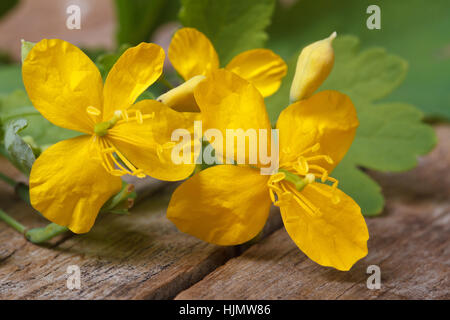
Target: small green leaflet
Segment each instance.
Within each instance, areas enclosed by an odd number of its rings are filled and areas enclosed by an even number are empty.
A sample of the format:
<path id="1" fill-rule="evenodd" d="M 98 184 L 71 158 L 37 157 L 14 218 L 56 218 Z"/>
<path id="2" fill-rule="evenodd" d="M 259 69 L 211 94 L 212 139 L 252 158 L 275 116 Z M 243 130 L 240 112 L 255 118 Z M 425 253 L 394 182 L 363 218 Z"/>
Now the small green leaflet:
<path id="1" fill-rule="evenodd" d="M 263 47 L 267 39 L 267 35 L 264 30 L 270 23 L 275 4 L 275 0 L 223 0 L 219 1 L 211 0 L 182 0 L 182 6 L 179 17 L 184 26 L 195 28 L 202 32 L 211 40 L 219 55 L 222 65 L 226 64 L 236 55 L 243 51 L 256 48 Z"/>
<path id="2" fill-rule="evenodd" d="M 410 170 L 417 165 L 417 157 L 430 151 L 436 143 L 436 138 L 432 128 L 422 122 L 423 115 L 421 111 L 409 104 L 398 102 L 374 102 L 383 99 L 400 85 L 407 72 L 407 63 L 399 57 L 388 54 L 383 48 L 374 48 L 359 52 L 359 39 L 351 36 L 343 36 L 336 39 L 333 44 L 336 58 L 333 70 L 320 90 L 330 89 L 339 91 L 350 96 L 357 110 L 360 123 L 355 139 L 349 151 L 343 160 L 333 172 L 333 176 L 340 181 L 340 188 L 355 199 L 362 209 L 364 215 L 369 216 L 378 214 L 383 210 L 384 202 L 380 186 L 359 168 L 364 168 L 381 171 L 390 171 L 394 172 Z M 290 86 L 295 70 L 295 65 L 298 53 L 288 63 L 289 71 L 279 91 L 273 96 L 266 99 L 268 110 L 274 124 L 279 114 L 288 104 Z"/>
<path id="3" fill-rule="evenodd" d="M 26 41 L 23 38 L 21 41 L 22 45 L 21 46 L 21 59 L 22 65 L 28 54 L 34 46 L 37 43 Z"/>
<path id="4" fill-rule="evenodd" d="M 6 126 L 4 137 L 4 144 L 6 151 L 11 162 L 22 172 L 27 175 L 29 175 L 32 166 L 35 160 L 35 156 L 31 148 L 17 133 L 22 130 L 28 125 L 26 120 L 22 119 L 14 120 L 8 123 Z"/>

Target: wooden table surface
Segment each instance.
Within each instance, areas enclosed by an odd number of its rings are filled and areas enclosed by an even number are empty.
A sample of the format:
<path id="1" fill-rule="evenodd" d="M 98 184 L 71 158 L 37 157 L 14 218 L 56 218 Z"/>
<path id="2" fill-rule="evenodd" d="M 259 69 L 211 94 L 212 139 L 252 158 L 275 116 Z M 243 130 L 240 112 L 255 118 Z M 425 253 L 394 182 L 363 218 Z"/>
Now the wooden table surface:
<path id="1" fill-rule="evenodd" d="M 272 210 L 270 219 L 260 240 L 239 247 L 222 247 L 211 245 L 179 232 L 165 217 L 165 211 L 175 184 L 170 185 L 147 180 L 136 187 L 141 191 L 141 198 L 128 217 L 102 213 L 91 232 L 85 235 L 64 234 L 41 247 L 28 242 L 18 233 L 0 222 L 0 299 L 283 299 L 449 299 L 450 227 L 450 126 L 438 125 L 436 129 L 439 141 L 437 148 L 429 155 L 420 159 L 418 167 L 410 172 L 393 174 L 370 173 L 382 185 L 386 200 L 386 208 L 381 216 L 367 219 L 370 235 L 368 256 L 361 260 L 347 273 L 317 265 L 299 251 L 282 226 L 277 208 Z M 44 226 L 46 222 L 29 207 L 15 197 L 12 189 L 0 181 L 0 207 L 28 227 Z M 67 289 L 67 267 L 78 264 L 81 271 L 81 289 Z M 369 276 L 366 272 L 369 265 L 378 265 L 381 271 L 381 289 L 367 289 L 366 281 Z M 0 161 L 0 172 L 12 175 L 18 174 L 4 161 Z"/>

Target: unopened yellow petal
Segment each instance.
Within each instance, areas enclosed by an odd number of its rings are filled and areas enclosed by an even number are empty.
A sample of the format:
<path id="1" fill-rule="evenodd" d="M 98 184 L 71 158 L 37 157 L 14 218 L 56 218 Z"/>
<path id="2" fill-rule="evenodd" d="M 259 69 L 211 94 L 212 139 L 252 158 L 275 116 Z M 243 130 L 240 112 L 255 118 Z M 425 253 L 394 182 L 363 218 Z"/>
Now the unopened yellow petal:
<path id="1" fill-rule="evenodd" d="M 271 126 L 265 107 L 263 98 L 259 91 L 249 82 L 243 79 L 237 75 L 225 69 L 221 69 L 215 71 L 196 87 L 194 94 L 202 114 L 203 124 L 203 130 L 212 129 L 220 130 L 224 139 L 223 154 L 234 152 L 235 158 L 240 153 L 245 154 L 246 161 L 245 164 L 257 164 L 249 162 L 249 150 L 258 150 L 259 142 L 259 129 L 265 129 L 268 136 L 270 134 Z M 239 144 L 236 141 L 234 150 L 226 150 L 226 137 L 230 138 L 232 134 L 231 129 L 237 134 L 239 129 L 244 133 L 248 133 L 247 137 L 241 136 L 247 140 L 245 150 L 238 148 Z M 249 149 L 248 144 L 251 136 L 256 136 L 255 143 L 251 143 Z M 270 136 L 267 139 L 269 147 L 270 145 Z M 253 154 L 259 155 L 258 151 Z"/>
<path id="2" fill-rule="evenodd" d="M 193 127 L 192 118 L 184 114 L 173 110 L 161 103 L 154 100 L 142 100 L 133 106 L 128 113 L 128 121 L 124 120 L 120 120 L 113 128 L 108 131 L 107 139 L 138 169 L 142 169 L 145 174 L 160 180 L 171 181 L 175 181 L 184 179 L 191 175 L 195 167 L 194 160 L 189 164 L 177 164 L 172 161 L 172 151 L 173 147 L 176 143 L 171 142 L 172 133 L 177 129 L 185 129 L 192 133 Z M 142 116 L 142 123 L 139 122 L 139 116 L 136 115 L 136 109 Z"/>
<path id="3" fill-rule="evenodd" d="M 188 112 L 198 112 L 200 111 L 194 96 L 194 89 L 198 84 L 205 79 L 206 76 L 200 75 L 192 78 L 175 88 L 158 97 L 157 100 L 177 111 Z"/>
<path id="4" fill-rule="evenodd" d="M 319 164 L 330 172 L 342 159 L 348 150 L 352 143 L 359 123 L 357 117 L 356 111 L 349 97 L 336 91 L 324 91 L 318 93 L 307 99 L 296 102 L 283 110 L 278 119 L 277 124 L 279 131 L 280 155 L 280 165 L 296 160 L 298 156 L 308 148 L 313 146 L 319 142 L 320 147 L 316 152 L 308 153 L 309 156 L 322 154 L 331 157 L 333 164 L 323 161 Z"/>
<path id="5" fill-rule="evenodd" d="M 28 54 L 23 64 L 22 73 L 24 85 L 34 107 L 48 120 L 54 124 L 61 127 L 86 133 L 92 133 L 96 117 L 90 117 L 86 111 L 89 106 L 102 109 L 102 97 L 103 83 L 100 73 L 94 63 L 79 49 L 70 43 L 57 39 L 44 39 L 37 43 Z"/>
<path id="6" fill-rule="evenodd" d="M 52 222 L 67 227 L 75 233 L 84 233 L 89 231 L 93 225 L 100 209 L 109 198 L 119 192 L 122 186 L 121 179 L 113 176 L 106 172 L 101 163 L 98 153 L 98 143 L 91 136 L 81 136 L 75 138 L 59 142 L 43 152 L 37 159 L 32 168 L 30 176 L 30 199 L 32 206 Z"/>
<path id="7" fill-rule="evenodd" d="M 291 86 L 290 95 L 291 102 L 293 102 L 310 97 L 320 86 L 323 83 L 330 73 L 334 64 L 334 51 L 332 46 L 332 42 L 336 35 L 335 31 L 330 37 L 313 43 L 304 48 L 299 56 L 297 63 L 295 75 Z"/>
<path id="8" fill-rule="evenodd" d="M 252 239 L 261 231 L 267 219 L 271 203 L 269 194 L 266 184 L 269 176 L 260 175 L 258 171 L 250 168 L 230 165 L 219 165 L 202 171 L 193 176 L 176 189 L 172 196 L 167 212 L 167 216 L 177 227 L 180 231 L 185 232 L 210 243 L 221 245 L 237 245 Z"/>
<path id="9" fill-rule="evenodd" d="M 168 50 L 168 55 L 172 64 L 178 73 L 186 80 L 198 75 L 207 75 L 212 71 L 219 68 L 219 59 L 217 53 L 209 39 L 201 32 L 193 28 L 183 28 L 175 32 Z"/>
<path id="10" fill-rule="evenodd" d="M 314 183 L 305 187 L 300 193 L 310 203 L 305 205 L 313 206 L 320 211 L 313 216 L 292 198 L 290 204 L 281 207 L 282 218 L 287 231 L 294 242 L 310 259 L 323 266 L 329 266 L 344 271 L 348 270 L 360 259 L 367 255 L 367 241 L 369 237 L 367 227 L 359 206 L 348 196 L 337 188 L 336 193 L 340 200 L 338 204 L 334 204 L 323 192 L 331 194 L 333 188 L 324 184 Z"/>
<path id="11" fill-rule="evenodd" d="M 272 51 L 267 49 L 254 49 L 242 53 L 233 58 L 226 68 L 252 83 L 260 92 L 265 97 L 269 96 L 276 92 L 280 86 L 282 78 L 287 74 L 287 65 L 280 57 Z"/>
<path id="12" fill-rule="evenodd" d="M 139 96 L 143 92 L 159 78 L 162 72 L 165 56 L 164 50 L 159 45 L 148 43 L 142 43 L 137 46 L 126 50 L 114 65 L 110 71 L 105 82 L 104 93 L 104 101 L 103 120 L 106 121 L 110 120 L 115 110 L 124 110 L 130 107 Z"/>

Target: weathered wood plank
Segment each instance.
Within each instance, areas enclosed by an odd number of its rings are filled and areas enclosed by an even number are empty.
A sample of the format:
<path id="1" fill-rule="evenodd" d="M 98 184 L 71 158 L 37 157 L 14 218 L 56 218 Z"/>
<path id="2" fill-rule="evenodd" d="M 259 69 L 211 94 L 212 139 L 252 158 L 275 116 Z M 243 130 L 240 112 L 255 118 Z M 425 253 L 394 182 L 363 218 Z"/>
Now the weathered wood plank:
<path id="1" fill-rule="evenodd" d="M 441 126 L 437 128 L 439 145 L 430 155 L 420 160 L 419 167 L 410 172 L 399 174 L 374 174 L 382 184 L 387 198 L 387 206 L 382 216 L 377 218 L 367 219 L 370 235 L 368 256 L 359 262 L 348 272 L 341 272 L 319 266 L 302 254 L 282 228 L 238 257 L 231 260 L 196 284 L 178 295 L 175 299 L 379 299 L 427 299 L 450 298 L 450 284 L 448 276 L 450 269 L 450 126 Z M 367 277 L 366 270 L 369 265 L 378 265 L 381 269 L 381 290 L 369 290 L 366 285 Z"/>
<path id="2" fill-rule="evenodd" d="M 20 236 L 7 230 L 0 230 L 0 235 L 7 234 L 11 239 L 2 238 L 2 242 L 7 241 L 16 248 L 14 253 L 0 263 L 0 298 L 7 299 L 26 298 L 56 299 L 149 298 L 169 298 L 207 274 L 234 254 L 234 248 L 223 248 L 210 245 L 178 232 L 165 217 L 168 195 L 163 195 L 147 199 L 135 207 L 131 216 L 105 215 L 89 234 L 72 237 L 54 247 L 39 247 L 28 242 Z M 79 265 L 81 272 L 81 290 L 71 290 L 66 287 L 67 274 L 66 270 L 69 265 Z M 24 214 L 32 214 L 24 208 Z"/>

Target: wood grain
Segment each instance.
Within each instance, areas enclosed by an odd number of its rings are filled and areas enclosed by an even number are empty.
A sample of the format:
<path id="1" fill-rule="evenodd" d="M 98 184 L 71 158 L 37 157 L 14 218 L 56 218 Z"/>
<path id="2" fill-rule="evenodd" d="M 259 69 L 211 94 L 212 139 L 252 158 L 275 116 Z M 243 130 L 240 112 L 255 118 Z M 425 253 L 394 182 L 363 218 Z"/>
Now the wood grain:
<path id="1" fill-rule="evenodd" d="M 198 283 L 178 295 L 175 299 L 373 299 L 377 298 L 390 299 L 425 299 L 450 298 L 449 293 L 450 284 L 448 279 L 450 255 L 449 227 L 450 207 L 449 203 L 430 204 L 419 202 L 411 202 L 407 204 L 389 200 L 385 216 L 381 218 L 368 220 L 368 225 L 371 236 L 369 243 L 369 255 L 358 263 L 348 272 L 342 272 L 329 268 L 322 267 L 309 260 L 294 244 L 284 229 L 280 229 L 260 243 L 255 245 L 240 256 L 229 261 Z M 370 290 L 365 286 L 368 276 L 365 271 L 369 265 L 378 265 L 381 269 L 381 290 Z"/>
<path id="2" fill-rule="evenodd" d="M 180 233 L 171 222 L 166 219 L 165 214 L 171 190 L 177 185 L 173 183 L 168 190 L 164 190 L 151 196 L 142 196 L 140 201 L 132 210 L 130 216 L 119 216 L 111 214 L 102 214 L 92 230 L 87 235 L 75 235 L 67 234 L 44 246 L 37 246 L 28 242 L 19 234 L 0 222 L 0 243 L 2 244 L 0 252 L 0 299 L 168 299 L 195 283 L 232 257 L 236 256 L 242 249 L 238 247 L 220 247 L 208 244 L 188 235 Z M 34 212 L 29 206 L 14 200 L 5 209 L 20 222 L 32 227 L 43 225 L 45 221 Z M 68 290 L 66 284 L 68 276 L 67 267 L 71 265 L 79 265 L 81 272 L 81 290 Z M 266 235 L 279 226 L 274 219 L 265 229 Z"/>

